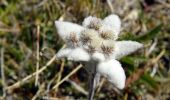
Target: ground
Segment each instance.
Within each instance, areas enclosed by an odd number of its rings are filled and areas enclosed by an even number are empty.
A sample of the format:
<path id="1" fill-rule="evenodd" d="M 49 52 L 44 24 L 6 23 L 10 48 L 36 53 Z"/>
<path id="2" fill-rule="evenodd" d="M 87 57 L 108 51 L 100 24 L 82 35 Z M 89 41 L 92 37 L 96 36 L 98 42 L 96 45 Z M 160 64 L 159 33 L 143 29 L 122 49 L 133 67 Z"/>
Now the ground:
<path id="1" fill-rule="evenodd" d="M 56 20 L 61 20 L 73 22 L 81 24 L 84 18 L 90 15 L 103 18 L 112 13 L 119 15 L 122 20 L 122 27 L 119 40 L 135 40 L 144 44 L 145 47 L 132 54 L 121 59 L 120 60 L 127 76 L 126 87 L 122 90 L 117 90 L 108 82 L 103 78 L 97 88 L 95 95 L 96 100 L 100 99 L 131 100 L 166 100 L 170 99 L 170 50 L 170 16 L 170 0 L 0 0 L 0 35 L 1 67 L 0 90 L 1 99 L 28 100 L 37 100 L 46 99 L 52 100 L 59 99 L 63 100 L 78 99 L 86 99 L 87 91 L 88 87 L 87 86 L 88 75 L 86 71 L 79 66 L 80 62 L 72 62 L 65 59 L 61 60 L 56 60 L 52 62 L 48 63 L 58 51 L 58 50 L 64 46 L 64 42 L 58 37 L 54 22 Z M 38 72 L 38 78 L 36 78 L 36 72 Z M 38 84 L 35 84 L 36 79 Z"/>

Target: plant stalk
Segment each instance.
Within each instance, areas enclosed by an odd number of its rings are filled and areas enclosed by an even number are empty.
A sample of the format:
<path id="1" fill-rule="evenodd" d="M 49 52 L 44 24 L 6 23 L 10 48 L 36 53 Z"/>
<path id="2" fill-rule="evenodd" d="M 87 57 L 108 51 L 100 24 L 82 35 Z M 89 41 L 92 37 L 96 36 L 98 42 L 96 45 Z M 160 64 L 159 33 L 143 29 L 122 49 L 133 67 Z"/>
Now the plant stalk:
<path id="1" fill-rule="evenodd" d="M 91 73 L 88 74 L 90 74 L 89 77 L 89 89 L 88 100 L 93 100 L 95 89 L 97 84 L 96 75 L 96 69 L 97 63 L 94 61 L 92 61 L 92 66 L 93 64 L 92 68 L 93 68 Z"/>

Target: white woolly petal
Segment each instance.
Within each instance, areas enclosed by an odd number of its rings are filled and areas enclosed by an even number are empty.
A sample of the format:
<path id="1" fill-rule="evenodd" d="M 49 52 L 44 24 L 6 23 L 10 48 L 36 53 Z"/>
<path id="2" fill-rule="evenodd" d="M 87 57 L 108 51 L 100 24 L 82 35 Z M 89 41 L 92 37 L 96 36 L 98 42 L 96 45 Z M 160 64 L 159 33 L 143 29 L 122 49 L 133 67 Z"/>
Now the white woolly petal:
<path id="1" fill-rule="evenodd" d="M 95 19 L 96 19 L 96 17 L 90 16 L 88 17 L 86 17 L 83 22 L 82 25 L 85 27 L 89 26 L 91 21 Z"/>
<path id="2" fill-rule="evenodd" d="M 64 48 L 66 49 L 62 49 L 58 51 L 57 56 L 56 54 L 57 59 L 63 58 L 68 56 L 68 54 L 73 50 L 69 48 Z"/>
<path id="3" fill-rule="evenodd" d="M 104 76 L 105 77 L 115 86 L 120 89 L 123 89 L 125 86 L 125 82 L 126 78 L 125 73 L 122 67 L 121 68 L 121 64 L 116 60 L 112 59 L 113 60 L 109 60 L 104 62 L 99 63 L 97 67 L 97 72 Z"/>
<path id="4" fill-rule="evenodd" d="M 81 26 L 80 25 L 68 22 L 59 21 L 55 21 L 55 24 L 59 35 L 66 43 L 67 41 L 66 42 L 67 37 L 69 37 L 71 33 L 75 33 L 79 39 L 80 35 L 80 33 L 84 28 Z"/>
<path id="5" fill-rule="evenodd" d="M 112 58 L 119 59 L 124 56 L 125 56 L 134 52 L 140 48 L 144 47 L 142 46 L 144 45 L 140 43 L 135 41 L 117 41 L 115 44 L 115 48 L 116 48 L 114 53 L 112 57 Z"/>
<path id="6" fill-rule="evenodd" d="M 118 16 L 114 14 L 107 16 L 103 21 L 103 23 L 109 26 L 115 30 L 118 35 L 120 32 L 121 25 L 121 21 L 119 17 L 120 16 Z"/>
<path id="7" fill-rule="evenodd" d="M 100 62 L 105 60 L 105 57 L 102 53 L 96 52 L 92 54 L 93 61 L 94 60 L 99 61 Z"/>
<path id="8" fill-rule="evenodd" d="M 89 61 L 90 59 L 90 54 L 89 56 L 88 51 L 87 53 L 84 49 L 80 48 L 74 48 L 76 49 L 72 49 L 74 50 L 70 52 L 68 56 L 68 60 L 79 61 Z"/>

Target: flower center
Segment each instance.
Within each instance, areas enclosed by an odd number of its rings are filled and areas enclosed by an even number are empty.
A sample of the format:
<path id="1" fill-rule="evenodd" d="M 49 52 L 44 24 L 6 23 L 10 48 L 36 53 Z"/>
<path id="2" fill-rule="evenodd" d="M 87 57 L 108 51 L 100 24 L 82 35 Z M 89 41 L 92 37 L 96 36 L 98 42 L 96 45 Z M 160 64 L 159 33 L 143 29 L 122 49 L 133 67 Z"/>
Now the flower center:
<path id="1" fill-rule="evenodd" d="M 114 52 L 115 46 L 114 41 L 112 40 L 105 40 L 102 42 L 101 49 L 102 51 L 105 55 L 109 55 L 108 56 Z"/>
<path id="2" fill-rule="evenodd" d="M 113 30 L 103 24 L 102 20 L 98 18 L 94 18 L 94 19 L 90 21 L 90 23 L 87 27 L 87 28 L 82 31 L 81 30 L 80 37 L 81 38 L 77 38 L 75 33 L 71 33 L 69 39 L 70 37 L 70 40 L 73 44 L 74 46 L 78 46 L 78 44 L 84 49 L 88 52 L 92 54 L 95 52 L 99 52 L 105 54 L 103 55 L 109 56 L 114 52 L 115 48 L 115 44 L 116 36 Z M 80 45 L 81 44 L 83 45 Z"/>
<path id="3" fill-rule="evenodd" d="M 97 18 L 94 18 L 96 19 L 91 20 L 89 25 L 88 28 L 92 29 L 99 30 L 102 25 L 102 23 L 101 19 Z"/>
<path id="4" fill-rule="evenodd" d="M 77 37 L 76 33 L 75 32 L 71 32 L 69 38 L 68 36 L 68 41 L 70 41 L 73 45 L 74 47 L 78 46 L 79 40 Z"/>
<path id="5" fill-rule="evenodd" d="M 112 30 L 105 30 L 101 32 L 100 31 L 100 36 L 104 39 L 108 39 L 115 40 L 115 35 Z"/>
<path id="6" fill-rule="evenodd" d="M 80 38 L 81 38 L 83 44 L 86 44 L 91 43 L 91 42 L 93 39 L 94 38 L 99 34 L 94 30 L 90 29 L 85 29 L 87 30 L 82 31 Z"/>

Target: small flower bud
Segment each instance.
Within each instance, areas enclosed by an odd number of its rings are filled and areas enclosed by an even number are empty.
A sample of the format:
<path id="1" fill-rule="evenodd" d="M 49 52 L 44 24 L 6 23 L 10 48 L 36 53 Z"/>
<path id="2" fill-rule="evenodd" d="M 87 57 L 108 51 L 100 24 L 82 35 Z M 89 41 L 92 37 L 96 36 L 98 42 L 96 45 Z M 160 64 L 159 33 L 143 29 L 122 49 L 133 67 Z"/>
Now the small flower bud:
<path id="1" fill-rule="evenodd" d="M 82 37 L 80 37 L 83 44 L 86 44 L 91 43 L 92 39 L 98 36 L 98 34 L 95 30 L 89 29 L 85 29 L 87 30 L 82 31 L 81 36 Z"/>
<path id="2" fill-rule="evenodd" d="M 110 55 L 112 52 L 113 54 L 113 52 L 115 48 L 115 44 L 113 40 L 104 40 L 102 43 L 101 48 L 102 52 L 107 55 Z"/>
<path id="3" fill-rule="evenodd" d="M 102 43 L 103 39 L 99 37 L 95 37 L 95 39 L 94 37 L 89 45 L 90 52 L 91 50 L 92 52 L 100 49 L 100 47 Z"/>
<path id="4" fill-rule="evenodd" d="M 116 38 L 116 37 L 113 31 L 111 30 L 105 30 L 100 32 L 100 36 L 104 39 L 108 39 L 115 40 Z"/>
<path id="5" fill-rule="evenodd" d="M 95 30 L 99 30 L 102 25 L 102 20 L 98 18 L 93 18 L 95 19 L 91 20 L 89 26 L 88 24 L 88 28 L 95 29 Z"/>
<path id="6" fill-rule="evenodd" d="M 103 39 L 114 40 L 116 40 L 118 36 L 117 35 L 114 30 L 110 27 L 103 25 L 100 29 L 99 31 L 100 35 Z"/>
<path id="7" fill-rule="evenodd" d="M 71 34 L 70 32 L 70 35 L 68 39 L 68 41 L 72 42 L 72 43 L 74 47 L 77 46 L 78 46 L 79 39 L 77 38 L 76 33 L 72 32 Z"/>

